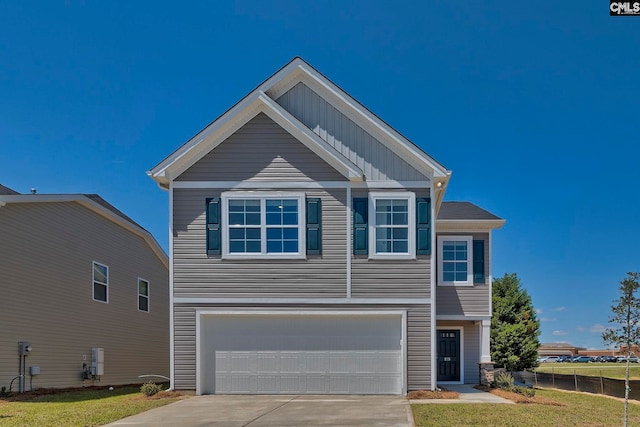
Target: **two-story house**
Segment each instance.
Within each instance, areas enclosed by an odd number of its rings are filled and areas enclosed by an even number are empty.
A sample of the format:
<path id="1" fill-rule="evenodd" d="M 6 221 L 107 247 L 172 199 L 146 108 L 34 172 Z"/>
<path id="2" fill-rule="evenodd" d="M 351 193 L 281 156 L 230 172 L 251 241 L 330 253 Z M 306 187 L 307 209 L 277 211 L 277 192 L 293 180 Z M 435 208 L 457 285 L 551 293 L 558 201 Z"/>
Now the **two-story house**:
<path id="1" fill-rule="evenodd" d="M 505 221 L 469 203 L 442 202 L 451 175 L 448 170 L 300 58 L 295 58 L 155 167 L 148 174 L 170 194 L 171 376 L 174 389 L 194 389 L 198 394 L 221 393 L 403 394 L 414 389 L 434 389 L 437 383 L 478 383 L 478 363 L 490 362 L 489 344 L 491 231 Z"/>
<path id="2" fill-rule="evenodd" d="M 140 379 L 140 375 L 169 375 L 169 294 L 168 257 L 150 233 L 100 196 L 93 194 L 22 194 L 0 185 L 0 386 L 17 391 L 27 391 L 38 388 L 58 388 L 139 383 L 149 380 L 163 381 L 158 377 Z"/>

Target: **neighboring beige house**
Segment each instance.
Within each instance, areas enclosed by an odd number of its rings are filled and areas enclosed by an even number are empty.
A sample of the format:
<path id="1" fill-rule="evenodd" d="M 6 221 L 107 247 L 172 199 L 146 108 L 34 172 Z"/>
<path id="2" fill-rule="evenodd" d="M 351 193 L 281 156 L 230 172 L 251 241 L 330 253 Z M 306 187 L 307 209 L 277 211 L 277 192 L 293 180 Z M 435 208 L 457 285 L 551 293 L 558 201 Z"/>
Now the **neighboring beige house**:
<path id="1" fill-rule="evenodd" d="M 20 390 L 20 372 L 24 372 L 24 390 L 47 387 L 69 387 L 139 383 L 143 381 L 138 375 L 151 374 L 169 375 L 169 317 L 168 258 L 151 234 L 97 195 L 77 195 L 21 194 L 0 185 L 0 386 Z"/>
<path id="2" fill-rule="evenodd" d="M 490 363 L 489 333 L 491 310 L 491 233 L 505 221 L 468 202 L 443 202 L 451 172 L 298 57 L 294 59 L 155 167 L 148 174 L 170 194 L 171 324 L 171 381 L 173 388 L 204 394 L 216 393 L 263 394 L 404 394 L 413 389 L 434 389 L 437 384 L 479 382 L 479 363 Z"/>

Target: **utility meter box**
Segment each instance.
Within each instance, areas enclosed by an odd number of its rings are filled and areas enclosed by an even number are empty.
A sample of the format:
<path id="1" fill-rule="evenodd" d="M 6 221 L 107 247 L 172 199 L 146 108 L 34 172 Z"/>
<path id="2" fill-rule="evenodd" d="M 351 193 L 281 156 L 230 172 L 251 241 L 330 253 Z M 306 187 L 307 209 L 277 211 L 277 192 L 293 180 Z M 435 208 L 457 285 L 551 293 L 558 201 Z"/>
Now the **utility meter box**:
<path id="1" fill-rule="evenodd" d="M 104 375 L 104 348 L 92 348 L 92 353 L 91 374 L 93 375 L 100 376 Z"/>
<path id="2" fill-rule="evenodd" d="M 36 376 L 40 374 L 40 366 L 32 365 L 34 366 L 30 366 L 29 371 L 31 376 Z"/>

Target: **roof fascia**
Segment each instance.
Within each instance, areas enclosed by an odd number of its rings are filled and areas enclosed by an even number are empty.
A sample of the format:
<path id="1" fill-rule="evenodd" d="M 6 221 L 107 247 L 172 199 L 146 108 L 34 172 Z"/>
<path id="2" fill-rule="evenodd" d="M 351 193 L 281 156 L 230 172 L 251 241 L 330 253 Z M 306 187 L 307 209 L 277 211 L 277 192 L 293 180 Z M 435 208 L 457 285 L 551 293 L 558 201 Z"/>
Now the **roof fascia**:
<path id="1" fill-rule="evenodd" d="M 142 238 L 167 269 L 169 268 L 169 262 L 168 257 L 154 237 L 146 230 L 126 220 L 105 207 L 97 203 L 85 196 L 80 194 L 64 194 L 62 195 L 16 195 L 0 196 L 0 207 L 14 203 L 53 203 L 76 202 L 96 213 L 117 224 Z"/>
<path id="2" fill-rule="evenodd" d="M 274 75 L 272 79 L 265 82 L 261 88 L 272 98 L 276 99 L 301 81 L 315 91 L 327 97 L 332 105 L 352 120 L 383 141 L 391 143 L 395 151 L 399 154 L 414 167 L 427 175 L 431 175 L 425 172 L 425 166 L 435 178 L 445 177 L 449 172 L 445 167 L 417 147 L 375 115 L 362 106 L 353 98 L 300 58 L 297 58 L 280 71 L 290 73 L 285 76 Z M 272 84 L 271 88 L 266 86 Z"/>
<path id="3" fill-rule="evenodd" d="M 356 182 L 362 181 L 363 173 L 359 168 L 337 152 L 337 151 L 260 90 L 256 90 L 242 101 L 202 131 L 162 163 L 147 173 L 163 187 L 168 187 L 168 183 L 176 178 L 248 122 L 260 112 L 264 113 L 291 134 L 308 148 L 328 163 L 349 180 Z"/>
<path id="4" fill-rule="evenodd" d="M 474 220 L 470 219 L 468 220 L 436 219 L 436 231 L 471 231 L 475 230 L 484 231 L 488 231 L 501 228 L 506 222 L 504 219 L 480 220 Z"/>

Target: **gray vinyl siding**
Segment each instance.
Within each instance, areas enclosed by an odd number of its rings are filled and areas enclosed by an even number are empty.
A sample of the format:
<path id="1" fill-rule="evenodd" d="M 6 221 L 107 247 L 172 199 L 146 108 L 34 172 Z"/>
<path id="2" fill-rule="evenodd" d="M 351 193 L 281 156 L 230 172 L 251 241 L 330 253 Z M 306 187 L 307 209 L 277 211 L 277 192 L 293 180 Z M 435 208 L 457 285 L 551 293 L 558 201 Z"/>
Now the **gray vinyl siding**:
<path id="1" fill-rule="evenodd" d="M 490 315 L 490 280 L 489 237 L 488 233 L 475 233 L 461 232 L 459 233 L 438 233 L 438 236 L 449 235 L 471 235 L 476 240 L 484 239 L 485 269 L 485 283 L 471 286 L 436 286 L 436 293 L 437 315 L 478 315 L 485 316 Z"/>
<path id="2" fill-rule="evenodd" d="M 190 306 L 184 306 L 175 304 L 174 307 L 174 350 L 175 354 L 174 361 L 174 388 L 181 390 L 196 390 L 196 319 L 195 308 Z"/>
<path id="3" fill-rule="evenodd" d="M 319 197 L 322 201 L 322 256 L 309 255 L 306 259 L 268 259 L 232 260 L 206 254 L 205 216 L 205 198 L 220 196 L 221 190 L 191 189 L 174 189 L 173 197 L 174 203 L 174 296 L 179 297 L 214 297 L 219 298 L 248 297 L 252 298 L 271 297 L 335 298 L 346 297 L 346 247 L 345 242 L 346 220 L 346 189 L 320 190 L 306 190 L 307 197 Z"/>
<path id="4" fill-rule="evenodd" d="M 437 321 L 437 329 L 446 329 L 454 326 L 458 327 L 463 326 L 463 343 L 464 377 L 464 384 L 479 384 L 480 341 L 480 326 L 468 321 Z"/>
<path id="5" fill-rule="evenodd" d="M 357 255 L 352 257 L 352 280 L 351 291 L 354 298 L 366 297 L 375 298 L 429 298 L 431 293 L 431 264 L 429 255 L 421 255 L 413 260 L 393 260 L 369 259 L 367 255 Z M 355 190 L 351 192 L 353 197 L 367 197 L 369 193 L 365 190 Z M 417 197 L 430 197 L 427 189 L 415 191 Z M 368 213 L 371 222 L 372 213 Z M 410 232 L 415 233 L 415 229 Z"/>
<path id="6" fill-rule="evenodd" d="M 326 304 L 324 305 L 294 306 L 299 310 L 311 309 L 334 310 L 392 310 L 407 309 L 407 358 L 406 362 L 407 372 L 407 390 L 430 389 L 432 385 L 431 376 L 431 306 L 414 306 L 410 307 L 379 305 L 349 305 L 351 306 Z M 196 334 L 196 309 L 203 309 L 220 310 L 234 308 L 239 310 L 251 308 L 264 308 L 264 306 L 234 306 L 228 305 L 220 306 L 176 304 L 174 311 L 175 377 L 175 388 L 179 390 L 196 390 L 196 354 L 195 350 Z M 291 308 L 293 306 L 269 305 L 269 309 L 275 310 L 286 307 Z"/>
<path id="7" fill-rule="evenodd" d="M 431 306 L 426 306 L 423 308 L 409 310 L 407 316 L 407 391 L 425 389 L 431 389 L 434 384 L 432 384 L 431 368 L 432 364 L 431 353 Z"/>
<path id="8" fill-rule="evenodd" d="M 0 385 L 9 387 L 10 380 L 18 374 L 18 341 L 29 341 L 33 349 L 26 361 L 27 366 L 40 365 L 41 374 L 33 378 L 33 388 L 90 386 L 93 381 L 80 381 L 82 363 L 91 364 L 91 347 L 103 347 L 105 356 L 105 374 L 97 385 L 140 383 L 139 375 L 150 374 L 169 375 L 169 340 L 168 271 L 143 239 L 75 202 L 48 203 L 9 203 L 0 209 L 0 290 Z M 92 300 L 92 261 L 97 261 L 109 267 L 109 303 Z M 137 277 L 150 281 L 150 311 L 146 313 L 138 310 Z M 12 388 L 17 390 L 17 379 Z"/>
<path id="9" fill-rule="evenodd" d="M 323 160 L 267 116 L 263 113 L 260 113 L 242 127 L 177 178 L 177 181 L 323 181 L 345 181 L 344 177 Z"/>
<path id="10" fill-rule="evenodd" d="M 468 384 L 478 384 L 479 382 L 480 341 L 480 325 L 466 324 L 464 327 L 464 349 L 465 353 L 464 358 L 465 362 L 464 369 L 464 382 Z"/>
<path id="11" fill-rule="evenodd" d="M 332 146 L 340 153 L 363 170 L 368 180 L 382 180 L 419 181 L 428 179 L 424 174 L 417 170 L 373 136 L 355 123 L 303 83 L 299 83 L 276 100 L 278 103 L 300 121 Z"/>

